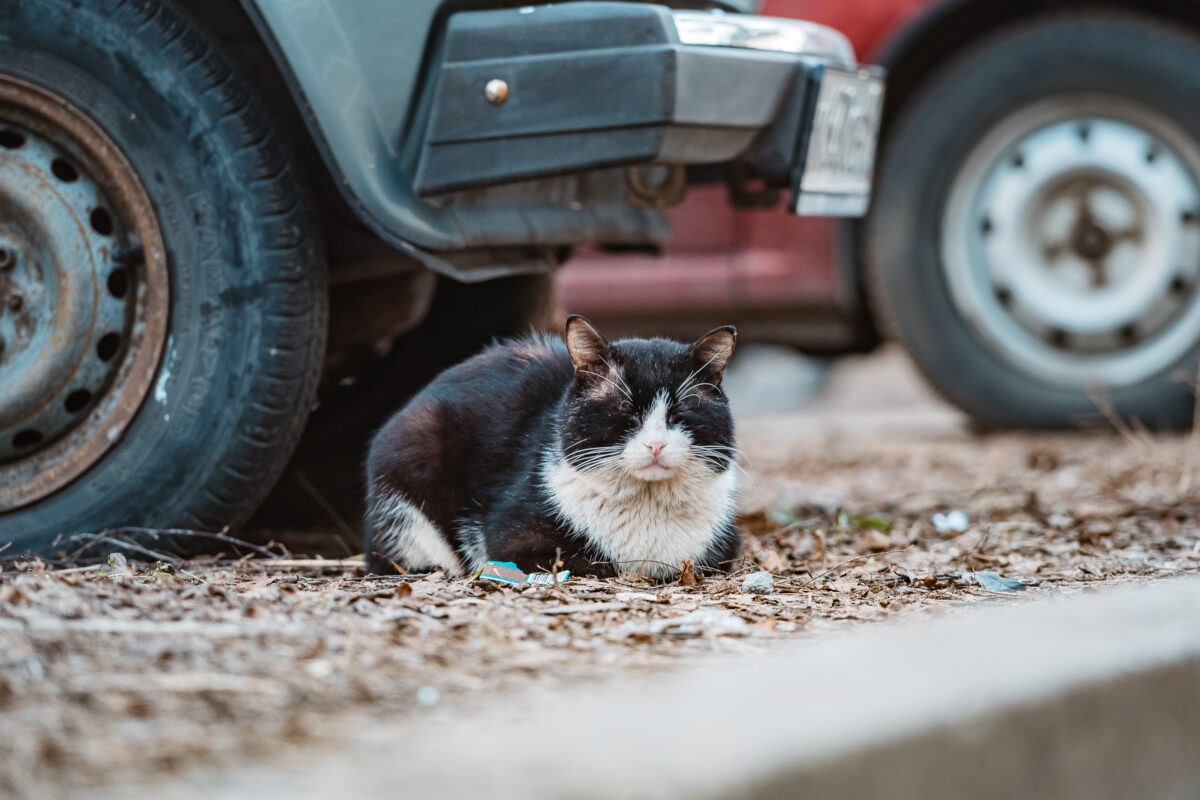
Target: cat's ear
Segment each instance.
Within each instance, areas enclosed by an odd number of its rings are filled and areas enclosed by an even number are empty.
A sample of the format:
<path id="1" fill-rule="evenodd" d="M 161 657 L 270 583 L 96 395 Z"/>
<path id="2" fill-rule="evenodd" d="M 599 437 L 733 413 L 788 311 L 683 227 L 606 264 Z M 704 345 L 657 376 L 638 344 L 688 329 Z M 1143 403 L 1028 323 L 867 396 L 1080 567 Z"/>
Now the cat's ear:
<path id="1" fill-rule="evenodd" d="M 609 343 L 586 319 L 578 315 L 571 315 L 566 320 L 565 340 L 576 372 L 589 372 L 600 374 L 606 373 L 609 353 Z"/>
<path id="2" fill-rule="evenodd" d="M 734 351 L 737 336 L 736 329 L 732 326 L 722 326 L 709 332 L 696 341 L 692 346 L 693 362 L 708 375 L 712 382 L 718 383 Z"/>

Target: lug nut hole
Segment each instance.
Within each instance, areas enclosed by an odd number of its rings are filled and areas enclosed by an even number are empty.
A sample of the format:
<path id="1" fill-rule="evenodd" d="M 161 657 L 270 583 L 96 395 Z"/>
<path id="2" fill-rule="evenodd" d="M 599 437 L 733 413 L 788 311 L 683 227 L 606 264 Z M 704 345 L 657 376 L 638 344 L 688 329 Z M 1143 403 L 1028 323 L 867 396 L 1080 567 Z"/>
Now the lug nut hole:
<path id="1" fill-rule="evenodd" d="M 82 410 L 88 405 L 92 398 L 92 393 L 85 389 L 79 389 L 70 393 L 65 400 L 64 405 L 65 410 L 71 414 L 75 414 Z"/>
<path id="2" fill-rule="evenodd" d="M 75 182 L 79 178 L 79 174 L 77 170 L 72 164 L 61 158 L 55 158 L 51 164 L 51 172 L 61 181 L 67 183 Z"/>
<path id="3" fill-rule="evenodd" d="M 15 448 L 22 449 L 35 446 L 43 441 L 43 436 L 40 432 L 30 429 L 26 429 L 16 434 L 13 438 L 12 443 Z"/>
<path id="4" fill-rule="evenodd" d="M 91 226 L 96 233 L 105 236 L 111 235 L 113 231 L 113 224 L 112 217 L 106 208 L 98 207 L 91 212 L 90 219 Z"/>
<path id="5" fill-rule="evenodd" d="M 119 268 L 112 271 L 107 280 L 107 287 L 110 294 L 115 298 L 120 299 L 125 297 L 128 291 L 129 283 L 127 271 Z"/>
<path id="6" fill-rule="evenodd" d="M 25 143 L 26 139 L 24 135 L 16 131 L 9 129 L 0 130 L 0 146 L 9 149 L 16 149 L 22 147 Z"/>
<path id="7" fill-rule="evenodd" d="M 112 359 L 116 354 L 120 346 L 120 335 L 114 332 L 110 332 L 101 337 L 96 347 L 97 355 L 101 360 L 106 362 Z"/>

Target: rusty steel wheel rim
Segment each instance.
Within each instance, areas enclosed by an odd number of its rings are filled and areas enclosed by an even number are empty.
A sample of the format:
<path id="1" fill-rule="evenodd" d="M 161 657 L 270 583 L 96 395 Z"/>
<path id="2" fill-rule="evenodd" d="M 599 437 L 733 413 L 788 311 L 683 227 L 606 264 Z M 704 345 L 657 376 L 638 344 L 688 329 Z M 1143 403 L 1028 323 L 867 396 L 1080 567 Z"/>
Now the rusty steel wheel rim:
<path id="1" fill-rule="evenodd" d="M 132 166 L 105 132 L 81 111 L 51 92 L 20 79 L 0 73 L 0 512 L 12 510 L 50 495 L 85 473 L 119 442 L 151 390 L 167 334 L 169 291 L 165 246 L 153 207 Z"/>

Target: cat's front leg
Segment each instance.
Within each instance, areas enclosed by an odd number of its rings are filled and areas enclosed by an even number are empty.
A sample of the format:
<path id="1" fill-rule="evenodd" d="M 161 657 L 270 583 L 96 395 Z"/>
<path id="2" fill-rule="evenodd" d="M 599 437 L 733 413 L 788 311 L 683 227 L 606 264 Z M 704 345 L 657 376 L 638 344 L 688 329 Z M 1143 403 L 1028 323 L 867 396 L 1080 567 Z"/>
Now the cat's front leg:
<path id="1" fill-rule="evenodd" d="M 588 547 L 581 539 L 565 535 L 554 524 L 525 524 L 519 528 L 499 531 L 488 537 L 488 556 L 490 560 L 514 562 L 524 572 L 552 572 L 557 564 L 557 571 L 568 570 L 574 575 L 601 577 L 612 577 L 616 575 L 616 570 Z"/>

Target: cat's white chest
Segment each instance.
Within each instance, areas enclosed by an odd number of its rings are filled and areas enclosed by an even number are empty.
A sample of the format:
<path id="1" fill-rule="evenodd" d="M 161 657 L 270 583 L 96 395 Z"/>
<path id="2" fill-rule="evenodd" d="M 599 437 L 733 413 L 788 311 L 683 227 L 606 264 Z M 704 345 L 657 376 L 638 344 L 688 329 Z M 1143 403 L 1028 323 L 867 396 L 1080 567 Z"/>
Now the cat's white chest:
<path id="1" fill-rule="evenodd" d="M 642 481 L 605 473 L 581 472 L 561 459 L 545 465 L 543 479 L 558 513 L 576 529 L 585 535 L 594 548 L 615 566 L 619 572 L 636 572 L 652 577 L 669 577 L 677 572 L 681 561 L 699 559 L 707 552 L 734 512 L 737 485 L 736 468 L 732 465 L 723 473 L 685 476 L 663 481 Z"/>

